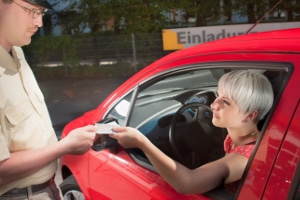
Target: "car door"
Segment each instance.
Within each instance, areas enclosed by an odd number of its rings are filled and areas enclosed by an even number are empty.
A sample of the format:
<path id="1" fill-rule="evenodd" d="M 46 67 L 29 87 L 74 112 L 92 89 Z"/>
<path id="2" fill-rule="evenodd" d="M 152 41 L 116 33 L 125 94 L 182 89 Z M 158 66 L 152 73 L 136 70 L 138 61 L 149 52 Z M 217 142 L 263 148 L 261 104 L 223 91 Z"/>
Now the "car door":
<path id="1" fill-rule="evenodd" d="M 285 58 L 292 67 L 288 75 L 283 82 L 284 87 L 279 88 L 280 95 L 275 101 L 276 106 L 270 114 L 267 125 L 264 129 L 264 134 L 249 166 L 246 170 L 247 173 L 243 179 L 244 182 L 238 194 L 236 195 L 237 199 L 287 199 L 293 184 L 297 167 L 299 160 L 300 142 L 299 131 L 300 133 L 299 123 L 299 98 L 300 94 L 299 87 L 299 59 L 297 59 L 298 55 L 290 55 Z"/>
<path id="2" fill-rule="evenodd" d="M 290 123 L 288 130 L 284 139 L 277 158 L 272 170 L 268 183 L 264 192 L 264 199 L 287 199 L 289 194 L 289 199 L 296 199 L 300 195 L 299 191 L 291 188 L 298 188 L 299 182 L 299 172 L 297 172 L 297 168 L 299 168 L 300 148 L 300 111 L 299 100 L 298 103 Z"/>

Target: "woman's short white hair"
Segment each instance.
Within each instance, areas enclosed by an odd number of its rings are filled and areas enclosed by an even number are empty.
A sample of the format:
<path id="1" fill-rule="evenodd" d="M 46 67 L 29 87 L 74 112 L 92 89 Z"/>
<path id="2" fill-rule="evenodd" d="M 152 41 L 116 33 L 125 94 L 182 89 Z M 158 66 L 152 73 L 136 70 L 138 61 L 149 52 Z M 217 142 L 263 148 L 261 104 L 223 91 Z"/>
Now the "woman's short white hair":
<path id="1" fill-rule="evenodd" d="M 272 106 L 274 97 L 274 92 L 273 94 L 272 86 L 268 79 L 262 74 L 246 70 L 235 70 L 237 71 L 232 71 L 223 75 L 220 79 L 218 85 L 219 89 L 229 98 L 233 100 L 240 108 L 243 113 L 250 113 L 256 110 L 258 113 L 257 117 L 255 121 L 257 122 L 262 119 L 269 111 Z"/>

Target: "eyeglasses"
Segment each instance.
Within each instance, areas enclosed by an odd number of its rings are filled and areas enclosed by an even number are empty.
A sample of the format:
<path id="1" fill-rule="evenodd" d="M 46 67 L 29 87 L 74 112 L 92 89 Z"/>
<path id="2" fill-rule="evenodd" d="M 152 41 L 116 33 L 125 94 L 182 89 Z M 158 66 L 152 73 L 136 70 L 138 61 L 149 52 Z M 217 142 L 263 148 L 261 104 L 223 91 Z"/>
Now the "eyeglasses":
<path id="1" fill-rule="evenodd" d="M 44 15 L 47 11 L 48 10 L 44 8 L 42 9 L 30 9 L 21 5 L 18 3 L 14 1 L 12 2 L 14 3 L 25 10 L 25 11 L 29 13 L 29 14 L 32 18 L 36 18 L 41 15 L 41 16 L 45 16 Z"/>

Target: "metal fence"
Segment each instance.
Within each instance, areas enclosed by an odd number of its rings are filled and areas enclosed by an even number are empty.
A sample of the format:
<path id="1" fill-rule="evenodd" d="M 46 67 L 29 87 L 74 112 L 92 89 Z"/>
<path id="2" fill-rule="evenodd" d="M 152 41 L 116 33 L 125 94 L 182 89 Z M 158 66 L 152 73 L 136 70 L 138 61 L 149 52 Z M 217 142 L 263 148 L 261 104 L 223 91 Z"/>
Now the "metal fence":
<path id="1" fill-rule="evenodd" d="M 161 34 L 131 34 L 129 35 L 84 36 L 84 37 L 69 36 L 71 40 L 67 43 L 54 45 L 60 38 L 58 37 L 48 44 L 44 41 L 42 45 L 34 45 L 30 48 L 31 44 L 26 50 L 27 59 L 32 66 L 45 66 L 49 67 L 74 64 L 99 66 L 103 65 L 121 63 L 129 63 L 133 65 L 146 65 L 170 53 L 170 51 L 163 51 L 162 36 Z M 48 50 L 44 50 L 44 48 L 48 48 Z"/>

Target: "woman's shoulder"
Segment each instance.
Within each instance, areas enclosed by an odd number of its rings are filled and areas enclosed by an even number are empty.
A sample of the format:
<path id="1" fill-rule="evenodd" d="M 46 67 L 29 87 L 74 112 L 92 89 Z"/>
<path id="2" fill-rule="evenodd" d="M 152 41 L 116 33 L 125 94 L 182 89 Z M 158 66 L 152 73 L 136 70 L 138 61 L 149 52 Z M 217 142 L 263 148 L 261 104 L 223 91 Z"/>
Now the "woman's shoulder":
<path id="1" fill-rule="evenodd" d="M 253 151 L 255 145 L 255 141 L 244 145 L 240 145 L 232 148 L 233 144 L 233 143 L 229 135 L 228 134 L 224 141 L 224 151 L 228 154 L 237 153 L 244 156 L 245 157 L 249 159 Z"/>

